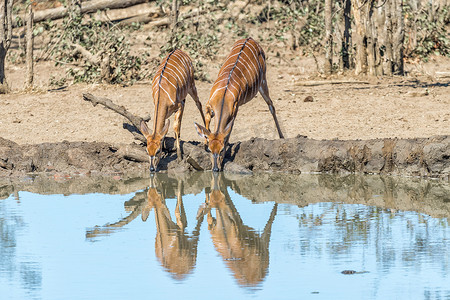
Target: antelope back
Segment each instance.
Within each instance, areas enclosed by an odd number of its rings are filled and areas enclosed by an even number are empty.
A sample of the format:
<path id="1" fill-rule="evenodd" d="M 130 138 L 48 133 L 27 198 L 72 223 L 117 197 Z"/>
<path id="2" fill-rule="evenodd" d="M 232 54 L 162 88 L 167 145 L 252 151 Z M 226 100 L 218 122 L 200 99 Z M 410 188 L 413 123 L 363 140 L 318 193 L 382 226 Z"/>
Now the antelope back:
<path id="1" fill-rule="evenodd" d="M 237 106 L 242 105 L 254 98 L 260 87 L 266 70 L 265 55 L 263 50 L 259 44 L 251 37 L 246 39 L 238 40 L 233 46 L 230 53 L 227 57 L 219 72 L 218 76 L 212 88 L 209 100 L 210 104 L 214 109 L 218 119 L 215 127 L 216 131 L 224 128 L 232 118 Z"/>
<path id="2" fill-rule="evenodd" d="M 181 99 L 185 99 L 194 79 L 194 73 L 191 59 L 188 55 L 179 49 L 175 49 L 167 55 L 158 68 L 152 82 L 152 94 L 155 104 L 155 110 L 157 110 L 162 99 L 172 105 L 175 105 L 176 101 Z"/>

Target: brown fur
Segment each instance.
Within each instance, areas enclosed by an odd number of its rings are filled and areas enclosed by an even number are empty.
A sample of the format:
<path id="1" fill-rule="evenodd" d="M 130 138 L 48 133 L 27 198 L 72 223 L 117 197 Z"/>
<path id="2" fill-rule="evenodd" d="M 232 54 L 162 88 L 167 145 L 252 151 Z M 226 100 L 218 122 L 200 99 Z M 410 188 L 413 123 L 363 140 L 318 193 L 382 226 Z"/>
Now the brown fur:
<path id="1" fill-rule="evenodd" d="M 211 90 L 210 97 L 206 105 L 205 127 L 195 124 L 197 131 L 201 137 L 205 138 L 212 155 L 213 167 L 213 171 L 217 171 L 222 168 L 222 164 L 225 153 L 225 148 L 228 142 L 239 107 L 253 99 L 259 91 L 265 100 L 274 119 L 280 138 L 284 138 L 279 126 L 274 107 L 269 95 L 266 78 L 266 70 L 265 55 L 263 50 L 257 42 L 251 38 L 236 41 L 222 67 L 219 72 L 218 76 Z M 210 131 L 210 125 L 211 119 L 216 116 L 217 120 L 213 131 Z"/>
<path id="2" fill-rule="evenodd" d="M 141 122 L 141 131 L 147 140 L 147 150 L 150 160 L 150 170 L 155 172 L 161 157 L 163 141 L 169 126 L 168 118 L 175 113 L 174 129 L 176 141 L 178 159 L 181 160 L 180 134 L 182 116 L 184 110 L 185 100 L 188 94 L 193 98 L 201 115 L 204 123 L 205 120 L 201 104 L 198 97 L 194 81 L 194 72 L 191 60 L 187 54 L 180 50 L 176 49 L 169 54 L 161 63 L 153 79 L 152 86 L 152 95 L 155 107 L 153 129 L 151 134 L 145 122 Z"/>

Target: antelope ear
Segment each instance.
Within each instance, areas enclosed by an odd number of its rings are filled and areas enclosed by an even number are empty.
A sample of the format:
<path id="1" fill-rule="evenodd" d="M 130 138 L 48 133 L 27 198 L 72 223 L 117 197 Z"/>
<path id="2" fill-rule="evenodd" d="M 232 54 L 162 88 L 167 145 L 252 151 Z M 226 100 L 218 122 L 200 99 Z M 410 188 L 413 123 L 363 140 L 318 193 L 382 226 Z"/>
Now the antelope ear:
<path id="1" fill-rule="evenodd" d="M 224 135 L 227 136 L 230 134 L 234 123 L 234 117 L 227 125 L 224 130 Z"/>
<path id="2" fill-rule="evenodd" d="M 170 123 L 170 119 L 169 121 L 168 119 L 165 125 L 162 130 L 161 135 L 162 136 L 164 137 L 167 133 L 169 128 Z"/>
<path id="3" fill-rule="evenodd" d="M 140 124 L 140 129 L 145 138 L 149 138 L 147 137 L 150 136 L 149 130 L 147 125 L 145 121 L 142 120 Z"/>
<path id="4" fill-rule="evenodd" d="M 209 138 L 207 137 L 211 134 L 209 130 L 208 130 L 204 127 L 202 125 L 198 125 L 200 124 L 194 122 L 195 127 L 199 136 L 205 138 Z"/>

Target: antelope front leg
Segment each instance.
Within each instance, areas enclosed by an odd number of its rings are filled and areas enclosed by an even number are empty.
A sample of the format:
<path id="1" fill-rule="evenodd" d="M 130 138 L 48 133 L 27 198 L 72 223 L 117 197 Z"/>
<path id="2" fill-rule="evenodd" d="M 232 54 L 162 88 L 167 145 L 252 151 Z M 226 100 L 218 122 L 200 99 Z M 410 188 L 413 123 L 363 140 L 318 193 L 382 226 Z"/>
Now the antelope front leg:
<path id="1" fill-rule="evenodd" d="M 176 139 L 177 155 L 177 160 L 180 162 L 182 159 L 182 155 L 180 143 L 180 135 L 181 123 L 184 109 L 185 101 L 184 99 L 181 103 L 180 107 L 176 113 L 175 115 L 174 130 Z"/>
<path id="2" fill-rule="evenodd" d="M 272 115 L 280 138 L 284 138 L 284 137 L 281 131 L 277 118 L 274 106 L 272 100 L 270 99 L 269 92 L 266 79 L 265 80 L 265 75 L 264 78 L 262 82 L 262 84 L 259 90 L 260 93 L 267 104 Z"/>

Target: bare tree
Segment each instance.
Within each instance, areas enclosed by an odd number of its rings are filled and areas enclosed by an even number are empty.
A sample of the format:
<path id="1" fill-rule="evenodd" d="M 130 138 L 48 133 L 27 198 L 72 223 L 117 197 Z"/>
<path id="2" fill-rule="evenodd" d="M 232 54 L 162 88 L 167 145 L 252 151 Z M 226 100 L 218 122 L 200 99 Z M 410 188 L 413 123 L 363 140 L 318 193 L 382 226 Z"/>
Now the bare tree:
<path id="1" fill-rule="evenodd" d="M 392 13 L 391 17 L 395 20 L 395 24 L 396 26 L 393 37 L 393 54 L 394 74 L 399 75 L 404 75 L 404 65 L 403 61 L 404 57 L 404 38 L 405 34 L 404 30 L 403 7 L 403 0 L 392 0 L 392 6 L 391 4 Z"/>
<path id="2" fill-rule="evenodd" d="M 342 61 L 343 69 L 349 69 L 350 67 L 350 55 L 349 55 L 351 44 L 351 38 L 350 40 L 351 34 L 350 35 L 351 27 L 351 0 L 344 0 L 344 28 L 342 44 Z"/>
<path id="3" fill-rule="evenodd" d="M 179 11 L 179 7 L 178 0 L 173 0 L 172 3 L 172 30 L 174 31 L 176 29 L 178 21 Z"/>
<path id="4" fill-rule="evenodd" d="M 355 0 L 351 0 L 351 7 L 353 14 L 356 29 L 353 33 L 353 38 L 356 43 L 356 49 L 355 72 L 357 75 L 361 73 L 367 73 L 367 67 L 366 34 L 366 29 L 365 25 L 366 21 L 366 12 L 363 8 L 363 6 L 367 5 L 367 1 Z"/>
<path id="5" fill-rule="evenodd" d="M 178 20 L 179 12 L 178 0 L 172 0 L 171 22 L 171 32 L 172 30 L 171 38 L 171 42 L 173 49 L 176 45 L 176 32 Z"/>
<path id="6" fill-rule="evenodd" d="M 385 4 L 385 13 L 384 38 L 385 52 L 384 67 L 383 67 L 385 76 L 386 75 L 392 75 L 393 69 L 393 50 L 392 45 L 393 29 L 392 18 L 391 1 L 387 0 Z"/>
<path id="7" fill-rule="evenodd" d="M 326 41 L 325 56 L 324 73 L 327 74 L 331 74 L 332 72 L 332 64 L 333 46 L 332 23 L 332 19 L 333 1 L 331 0 L 325 0 L 325 32 L 326 38 L 325 36 Z"/>
<path id="8" fill-rule="evenodd" d="M 27 69 L 26 82 L 25 84 L 26 88 L 32 88 L 33 84 L 34 71 L 33 70 L 33 48 L 34 44 L 33 29 L 33 12 L 31 2 L 28 6 L 27 20 L 26 25 L 26 61 Z"/>
<path id="9" fill-rule="evenodd" d="M 0 0 L 0 93 L 5 93 L 9 90 L 6 82 L 5 69 L 5 61 L 6 55 L 11 43 L 12 33 L 12 10 L 13 0 Z"/>
<path id="10" fill-rule="evenodd" d="M 383 75 L 390 75 L 394 74 L 403 75 L 404 71 L 403 61 L 404 59 L 404 44 L 405 34 L 403 0 L 351 0 L 351 9 L 356 30 L 352 31 L 352 39 L 356 42 L 355 71 L 356 74 L 366 74 L 374 76 Z M 344 19 L 345 24 L 345 28 L 349 27 L 348 21 Z M 342 50 L 343 56 L 345 47 L 343 44 Z M 344 29 L 344 34 L 343 43 L 346 38 Z M 345 5 L 344 10 L 349 8 Z"/>
<path id="11" fill-rule="evenodd" d="M 368 74 L 374 76 L 379 75 L 377 74 L 378 50 L 378 40 L 377 36 L 378 36 L 377 28 L 374 15 L 374 5 L 375 1 L 369 1 L 365 7 L 366 13 L 366 17 L 364 26 L 366 27 L 365 33 L 366 31 L 365 41 L 366 41 L 365 45 L 367 53 L 367 66 Z"/>

